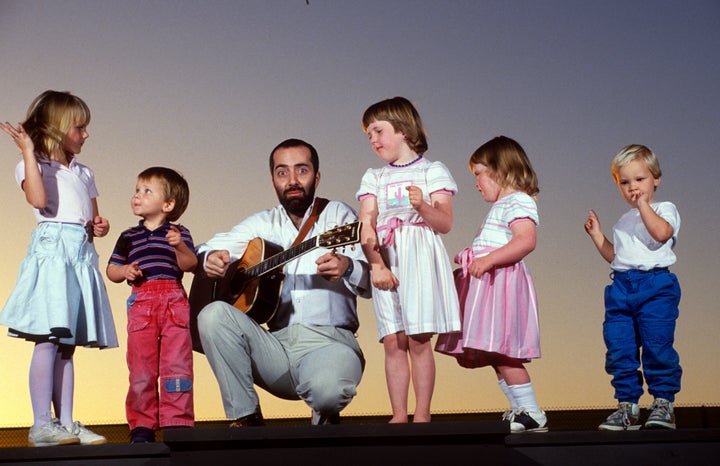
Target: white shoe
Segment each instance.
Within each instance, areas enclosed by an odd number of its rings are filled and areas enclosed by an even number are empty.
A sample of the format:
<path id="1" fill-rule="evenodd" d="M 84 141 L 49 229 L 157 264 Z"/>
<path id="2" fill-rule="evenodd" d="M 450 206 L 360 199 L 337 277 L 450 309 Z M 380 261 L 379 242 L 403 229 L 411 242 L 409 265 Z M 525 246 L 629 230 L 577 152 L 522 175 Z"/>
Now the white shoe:
<path id="1" fill-rule="evenodd" d="M 503 413 L 502 417 L 502 421 L 512 421 L 514 416 L 514 410 L 510 409 L 512 410 L 507 410 Z"/>
<path id="2" fill-rule="evenodd" d="M 107 439 L 103 436 L 95 433 L 88 429 L 83 424 L 77 421 L 70 425 L 64 428 L 71 434 L 79 438 L 80 444 L 85 445 L 96 445 L 103 444 L 107 443 Z"/>
<path id="3" fill-rule="evenodd" d="M 28 436 L 28 444 L 30 447 L 55 446 L 62 445 L 79 444 L 81 441 L 79 437 L 67 431 L 56 418 L 38 427 L 31 427 Z"/>

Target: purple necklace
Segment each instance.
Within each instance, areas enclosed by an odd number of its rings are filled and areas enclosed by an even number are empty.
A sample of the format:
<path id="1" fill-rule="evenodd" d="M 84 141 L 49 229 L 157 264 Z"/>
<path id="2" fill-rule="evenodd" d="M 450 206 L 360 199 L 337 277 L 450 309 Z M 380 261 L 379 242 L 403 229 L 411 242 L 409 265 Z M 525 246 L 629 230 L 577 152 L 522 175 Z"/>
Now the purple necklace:
<path id="1" fill-rule="evenodd" d="M 389 165 L 396 168 L 400 168 L 409 166 L 415 163 L 420 160 L 423 156 L 422 155 L 418 155 L 416 158 L 409 162 L 404 164 L 399 164 L 389 163 Z"/>

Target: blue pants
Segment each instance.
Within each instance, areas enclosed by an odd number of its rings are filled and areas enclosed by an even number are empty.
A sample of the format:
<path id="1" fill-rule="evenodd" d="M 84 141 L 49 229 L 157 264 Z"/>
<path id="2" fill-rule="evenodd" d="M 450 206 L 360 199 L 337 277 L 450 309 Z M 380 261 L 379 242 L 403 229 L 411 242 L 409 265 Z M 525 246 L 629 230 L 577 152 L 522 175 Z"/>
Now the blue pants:
<path id="1" fill-rule="evenodd" d="M 650 395 L 673 402 L 675 395 L 679 391 L 682 372 L 678 354 L 673 347 L 676 321 L 679 313 L 678 307 L 681 293 L 677 277 L 666 269 L 657 269 L 646 272 L 635 270 L 623 272 L 614 272 L 612 284 L 605 288 L 605 321 L 603 327 L 603 335 L 607 349 L 605 370 L 613 377 L 612 384 L 615 390 L 615 397 L 618 401 L 637 403 L 643 392 L 643 373 Z M 642 373 L 639 367 L 642 360 Z"/>

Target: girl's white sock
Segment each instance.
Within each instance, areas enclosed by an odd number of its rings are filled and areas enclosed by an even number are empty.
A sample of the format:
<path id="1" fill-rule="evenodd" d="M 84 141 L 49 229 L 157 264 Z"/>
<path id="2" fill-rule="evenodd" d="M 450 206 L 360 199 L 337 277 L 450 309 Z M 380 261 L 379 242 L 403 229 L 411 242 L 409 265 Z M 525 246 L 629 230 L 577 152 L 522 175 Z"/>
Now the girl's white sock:
<path id="1" fill-rule="evenodd" d="M 530 411 L 536 412 L 541 411 L 537 403 L 534 391 L 532 386 L 532 382 L 528 382 L 528 383 L 516 385 L 509 385 L 508 388 L 519 408 L 524 408 Z"/>
<path id="2" fill-rule="evenodd" d="M 510 403 L 511 410 L 514 410 L 519 407 L 515 398 L 509 387 L 504 379 L 500 379 L 498 382 L 501 389 Z"/>

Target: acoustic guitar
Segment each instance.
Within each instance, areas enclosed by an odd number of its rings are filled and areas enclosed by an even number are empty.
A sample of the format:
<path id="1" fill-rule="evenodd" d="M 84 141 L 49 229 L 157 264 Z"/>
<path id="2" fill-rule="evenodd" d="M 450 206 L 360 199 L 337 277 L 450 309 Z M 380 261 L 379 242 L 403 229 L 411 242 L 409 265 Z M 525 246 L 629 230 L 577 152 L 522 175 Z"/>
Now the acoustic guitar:
<path id="1" fill-rule="evenodd" d="M 211 302 L 221 300 L 231 304 L 262 325 L 273 318 L 278 307 L 283 278 L 282 265 L 319 247 L 334 249 L 360 242 L 361 222 L 357 222 L 337 227 L 300 243 L 287 250 L 271 242 L 256 237 L 250 241 L 242 257 L 230 264 L 224 277 L 216 279 L 208 277 L 201 268 L 196 273 L 192 283 L 189 298 L 192 316 L 196 317 L 203 308 Z"/>

